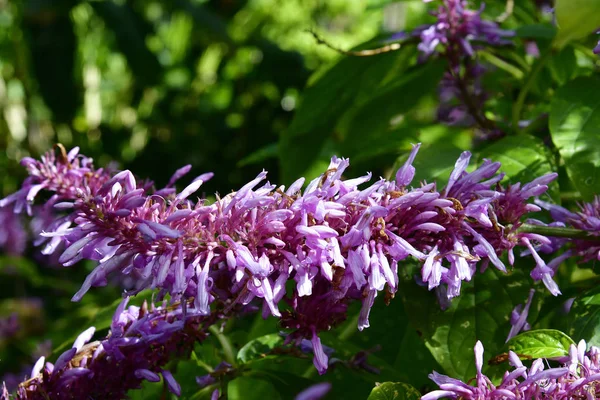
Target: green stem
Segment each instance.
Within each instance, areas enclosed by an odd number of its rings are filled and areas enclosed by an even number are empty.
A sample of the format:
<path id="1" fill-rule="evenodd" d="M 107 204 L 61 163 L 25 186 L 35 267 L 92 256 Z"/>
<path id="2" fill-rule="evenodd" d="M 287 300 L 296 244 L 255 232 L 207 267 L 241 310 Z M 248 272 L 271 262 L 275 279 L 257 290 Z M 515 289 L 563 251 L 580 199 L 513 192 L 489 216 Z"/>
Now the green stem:
<path id="1" fill-rule="evenodd" d="M 600 236 L 594 236 L 588 231 L 571 228 L 555 227 L 537 225 L 527 224 L 522 224 L 517 230 L 518 232 L 525 233 L 534 233 L 539 234 L 545 236 L 557 237 L 561 237 L 575 239 L 583 239 L 593 241 L 600 241 Z"/>
<path id="2" fill-rule="evenodd" d="M 224 356 L 226 361 L 233 366 L 237 364 L 236 362 L 235 353 L 232 345 L 228 338 L 222 333 L 216 325 L 209 326 L 209 331 L 217 338 L 221 345 L 223 350 Z"/>
<path id="3" fill-rule="evenodd" d="M 526 75 L 524 84 L 513 106 L 512 113 L 512 120 L 513 130 L 516 134 L 520 131 L 519 124 L 525 100 L 534 83 L 537 76 L 551 57 L 553 53 L 552 48 L 549 48 L 535 63 L 527 75 Z"/>

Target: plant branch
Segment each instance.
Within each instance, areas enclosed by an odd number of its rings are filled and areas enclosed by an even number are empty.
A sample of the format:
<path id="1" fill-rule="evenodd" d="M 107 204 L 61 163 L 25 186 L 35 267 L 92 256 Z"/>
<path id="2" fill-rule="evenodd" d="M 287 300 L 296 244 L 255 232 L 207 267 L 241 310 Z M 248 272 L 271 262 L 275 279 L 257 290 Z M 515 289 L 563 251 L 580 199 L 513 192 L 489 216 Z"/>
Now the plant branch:
<path id="1" fill-rule="evenodd" d="M 546 236 L 555 237 L 560 237 L 574 239 L 580 239 L 594 241 L 600 241 L 600 236 L 596 236 L 592 234 L 588 231 L 571 228 L 557 227 L 544 226 L 540 225 L 526 224 L 522 224 L 517 230 L 518 232 L 523 233 L 534 233 Z"/>
<path id="2" fill-rule="evenodd" d="M 398 50 L 402 47 L 402 43 L 392 43 L 378 48 L 356 51 L 347 51 L 337 47 L 333 45 L 328 42 L 314 31 L 309 29 L 305 30 L 314 37 L 318 44 L 321 44 L 339 53 L 350 56 L 366 57 L 394 51 Z"/>
<path id="3" fill-rule="evenodd" d="M 536 62 L 526 76 L 524 84 L 513 106 L 512 113 L 512 120 L 513 132 L 516 133 L 520 132 L 519 124 L 525 100 L 534 83 L 537 76 L 550 58 L 553 53 L 552 48 L 549 48 Z"/>

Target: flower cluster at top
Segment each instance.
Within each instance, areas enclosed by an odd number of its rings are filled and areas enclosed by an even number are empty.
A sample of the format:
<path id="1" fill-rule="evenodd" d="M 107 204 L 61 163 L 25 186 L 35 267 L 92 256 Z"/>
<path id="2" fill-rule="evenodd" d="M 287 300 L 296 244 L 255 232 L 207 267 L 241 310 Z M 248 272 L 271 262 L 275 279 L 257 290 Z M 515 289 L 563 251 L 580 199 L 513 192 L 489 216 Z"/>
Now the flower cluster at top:
<path id="1" fill-rule="evenodd" d="M 437 52 L 442 48 L 445 55 L 450 57 L 451 61 L 458 62 L 460 57 L 472 57 L 475 52 L 474 48 L 479 44 L 500 45 L 511 44 L 506 38 L 514 36 L 514 32 L 500 29 L 495 22 L 485 20 L 481 18 L 481 10 L 469 10 L 467 0 L 444 0 L 438 10 L 432 13 L 437 19 L 435 23 L 427 27 L 419 28 L 421 41 L 418 47 L 424 54 L 428 56 Z M 424 0 L 428 2 L 432 0 Z"/>
<path id="2" fill-rule="evenodd" d="M 498 256 L 508 251 L 510 264 L 514 263 L 514 247 L 520 246 L 530 250 L 537 262 L 530 275 L 536 280 L 542 280 L 554 295 L 560 292 L 552 277 L 554 273 L 537 254 L 533 244 L 543 245 L 551 242 L 544 236 L 519 231 L 522 217 L 541 208 L 527 201 L 544 193 L 556 174 L 548 174 L 524 185 L 502 186 L 499 163 L 486 160 L 472 172 L 466 172 L 471 155 L 465 151 L 457 161 L 446 186 L 439 190 L 435 183 L 423 183 L 418 187 L 409 187 L 415 173 L 412 163 L 419 149 L 417 144 L 392 181 L 380 179 L 368 184 L 372 175 L 346 180 L 341 177 L 350 163 L 345 159 L 333 158 L 326 172 L 302 189 L 304 178 L 286 188 L 265 182 L 266 172 L 261 172 L 254 180 L 211 204 L 202 199 L 195 202 L 188 199 L 212 174 L 201 175 L 179 193 L 174 189 L 174 182 L 189 170 L 189 166 L 177 171 L 165 189 L 155 190 L 150 182 L 139 183 L 130 171 L 112 171 L 94 167 L 91 159 L 78 154 L 78 149 L 49 152 L 39 161 L 29 158 L 21 161 L 30 174 L 20 190 L 0 201 L 2 207 L 12 205 L 15 211 L 34 210 L 31 204 L 42 190 L 48 193 L 44 208 L 52 207 L 57 212 L 42 234 L 46 240 L 43 252 L 49 254 L 60 251 L 59 261 L 67 267 L 83 259 L 97 260 L 98 264 L 72 299 L 77 302 L 92 286 L 105 286 L 108 277 L 118 271 L 133 278 L 137 286 L 129 294 L 148 288 L 156 288 L 176 301 L 192 301 L 197 314 L 209 315 L 216 306 L 226 312 L 257 299 L 263 302 L 263 316 L 277 316 L 282 326 L 293 330 L 287 342 L 312 341 L 316 368 L 323 374 L 329 363 L 317 333 L 329 329 L 345 319 L 348 302 L 357 300 L 363 303 L 357 327 L 361 330 L 369 326 L 369 313 L 377 295 L 384 290 L 387 300 L 398 290 L 398 264 L 411 257 L 422 265 L 418 281 L 437 292 L 442 305 L 460 293 L 461 283 L 472 279 L 478 268 L 486 268 L 490 263 L 502 272 L 507 269 Z"/>
<path id="3" fill-rule="evenodd" d="M 141 307 L 133 306 L 127 307 L 127 297 L 117 309 L 113 318 L 109 335 L 105 339 L 89 343 L 95 331 L 93 326 L 79 335 L 71 348 L 60 355 L 54 364 L 47 362 L 43 356 L 33 366 L 29 379 L 19 385 L 14 396 L 10 396 L 4 384 L 0 388 L 0 400 L 42 400 L 117 399 L 124 398 L 129 389 L 138 388 L 144 379 L 153 382 L 160 381 L 160 374 L 171 392 L 180 395 L 181 388 L 170 372 L 162 368 L 168 361 L 177 356 L 188 356 L 194 344 L 206 338 L 207 327 L 215 322 L 216 312 L 209 317 L 200 314 L 193 306 L 183 308 L 178 305 L 148 306 L 146 302 Z"/>
<path id="4" fill-rule="evenodd" d="M 483 8 L 476 10 L 469 9 L 467 0 L 443 0 L 441 5 L 431 14 L 437 19 L 433 24 L 419 27 L 411 35 L 419 38 L 418 48 L 422 54 L 422 58 L 427 58 L 437 53 L 447 60 L 448 68 L 439 86 L 440 107 L 438 111 L 439 120 L 450 125 L 475 125 L 479 127 L 486 137 L 497 136 L 501 135 L 493 122 L 486 118 L 481 107 L 489 96 L 483 89 L 481 79 L 486 69 L 476 58 L 476 51 L 484 45 L 500 46 L 512 43 L 508 38 L 514 36 L 514 32 L 500 29 L 497 23 L 483 19 L 481 15 Z"/>
<path id="5" fill-rule="evenodd" d="M 569 351 L 569 356 L 558 359 L 560 366 L 545 368 L 545 359 L 536 359 L 528 369 L 514 352 L 509 352 L 509 361 L 514 370 L 506 372 L 498 385 L 494 385 L 490 379 L 481 372 L 483 361 L 483 346 L 479 340 L 475 346 L 475 362 L 477 373 L 474 386 L 438 373 L 434 371 L 429 377 L 441 388 L 424 395 L 420 400 L 434 400 L 442 398 L 471 400 L 487 399 L 491 400 L 530 399 L 595 399 L 597 394 L 600 390 L 600 349 L 593 346 L 586 352 L 586 343 L 582 340 L 577 346 L 572 344 Z"/>

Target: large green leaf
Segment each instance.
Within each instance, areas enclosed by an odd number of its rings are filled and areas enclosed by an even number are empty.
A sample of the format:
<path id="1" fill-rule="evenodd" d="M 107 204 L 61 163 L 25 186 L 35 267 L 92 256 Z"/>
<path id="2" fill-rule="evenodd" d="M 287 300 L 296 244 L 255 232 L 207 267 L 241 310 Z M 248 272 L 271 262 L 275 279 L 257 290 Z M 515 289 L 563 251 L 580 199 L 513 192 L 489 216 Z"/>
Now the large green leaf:
<path id="1" fill-rule="evenodd" d="M 411 385 L 399 382 L 385 382 L 381 384 L 378 384 L 372 391 L 367 400 L 417 400 L 421 398 L 421 393 Z"/>
<path id="2" fill-rule="evenodd" d="M 549 173 L 553 171 L 550 152 L 541 139 L 525 134 L 513 136 L 508 136 L 483 149 L 479 154 L 480 158 L 486 158 L 502 163 L 501 171 L 507 175 L 503 180 L 513 183 L 519 182 L 524 183 L 530 182 L 536 178 Z M 555 196 L 558 192 L 558 184 L 551 184 L 550 193 Z"/>
<path id="3" fill-rule="evenodd" d="M 573 304 L 569 315 L 571 322 L 571 328 L 569 331 L 570 336 L 576 341 L 583 339 L 590 345 L 600 346 L 600 288 L 596 288 L 584 294 L 576 299 Z"/>
<path id="4" fill-rule="evenodd" d="M 250 341 L 240 349 L 237 355 L 238 362 L 246 363 L 255 359 L 263 357 L 275 348 L 279 346 L 283 345 L 284 339 L 280 334 L 275 333 L 262 336 Z"/>
<path id="5" fill-rule="evenodd" d="M 568 355 L 570 345 L 575 343 L 568 335 L 560 331 L 552 329 L 540 329 L 524 332 L 510 339 L 508 343 L 509 349 L 521 356 L 527 356 L 533 358 L 548 358 L 559 357 Z"/>
<path id="6" fill-rule="evenodd" d="M 526 271 L 516 268 L 508 274 L 504 274 L 491 266 L 483 273 L 477 273 L 473 280 L 463 284 L 460 296 L 454 299 L 451 305 L 446 311 L 442 311 L 433 292 L 428 292 L 426 288 L 416 285 L 412 279 L 404 279 L 401 291 L 407 312 L 412 323 L 418 330 L 430 352 L 448 375 L 464 380 L 468 380 L 475 375 L 474 355 L 473 349 L 478 339 L 484 344 L 486 358 L 503 352 L 503 344 L 510 329 L 509 316 L 516 305 L 524 303 L 531 283 Z"/>
<path id="7" fill-rule="evenodd" d="M 400 75 L 408 62 L 412 59 L 413 53 L 409 48 L 369 57 L 344 57 L 337 64 L 321 75 L 318 80 L 305 90 L 302 102 L 291 124 L 281 137 L 279 149 L 279 157 L 284 181 L 290 181 L 304 174 L 317 159 L 323 158 L 322 149 L 328 138 L 332 137 L 339 120 L 346 112 L 368 100 L 379 88 L 392 82 Z"/>
<path id="8" fill-rule="evenodd" d="M 600 2 L 597 0 L 556 0 L 554 9 L 557 23 L 559 28 L 557 36 L 555 40 L 558 47 L 561 47 L 570 41 L 582 38 L 597 30 L 600 25 Z"/>
<path id="9" fill-rule="evenodd" d="M 411 129 L 415 124 L 405 124 L 407 113 L 419 106 L 419 100 L 424 96 L 434 94 L 444 70 L 444 65 L 440 62 L 430 62 L 424 66 L 417 66 L 414 71 L 408 71 L 398 80 L 376 92 L 371 98 L 362 105 L 356 108 L 345 117 L 346 133 L 341 148 L 341 154 L 352 158 L 365 157 L 365 153 L 378 155 L 387 152 L 396 152 L 399 145 L 404 145 L 408 139 L 414 142 L 417 135 L 416 129 Z"/>
<path id="10" fill-rule="evenodd" d="M 581 77 L 567 83 L 558 90 L 552 100 L 549 123 L 552 139 L 564 161 L 570 178 L 575 186 L 581 193 L 585 199 L 591 199 L 595 194 L 600 193 L 600 99 L 598 95 L 600 91 L 600 79 L 593 77 Z"/>

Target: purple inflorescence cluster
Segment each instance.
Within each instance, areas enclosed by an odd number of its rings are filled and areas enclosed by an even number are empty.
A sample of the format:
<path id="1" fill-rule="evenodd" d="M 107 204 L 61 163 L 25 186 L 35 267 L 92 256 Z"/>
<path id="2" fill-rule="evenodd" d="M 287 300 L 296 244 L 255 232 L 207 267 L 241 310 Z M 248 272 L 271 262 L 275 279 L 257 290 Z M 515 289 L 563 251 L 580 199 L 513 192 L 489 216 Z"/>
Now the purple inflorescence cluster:
<path id="1" fill-rule="evenodd" d="M 586 352 L 586 344 L 583 340 L 577 345 L 571 345 L 569 355 L 557 360 L 561 366 L 545 368 L 545 359 L 536 359 L 528 369 L 514 352 L 509 352 L 509 361 L 514 369 L 505 373 L 500 383 L 496 385 L 486 376 L 481 371 L 483 363 L 483 346 L 479 340 L 475 346 L 475 362 L 477 373 L 474 386 L 438 373 L 434 371 L 429 377 L 441 388 L 424 395 L 420 400 L 434 400 L 443 398 L 472 400 L 487 399 L 491 400 L 518 399 L 595 399 L 600 389 L 600 349 L 593 346 Z"/>
<path id="2" fill-rule="evenodd" d="M 178 305 L 149 306 L 145 302 L 142 307 L 132 306 L 126 308 L 128 299 L 124 299 L 114 314 L 109 335 L 105 339 L 88 343 L 96 330 L 92 327 L 80 334 L 71 348 L 60 355 L 54 364 L 45 361 L 44 357 L 40 358 L 33 367 L 29 379 L 19 385 L 14 396 L 10 397 L 5 387 L 0 394 L 0 400 L 13 399 L 17 400 L 52 399 L 60 400 L 91 399 L 117 399 L 124 398 L 128 390 L 138 388 L 143 380 L 155 382 L 160 381 L 160 374 L 171 392 L 180 395 L 182 389 L 168 370 L 162 368 L 171 358 L 179 356 L 187 356 L 195 343 L 204 339 L 209 325 L 215 322 L 214 316 L 206 317 L 193 307 L 182 307 Z"/>
<path id="3" fill-rule="evenodd" d="M 154 287 L 175 301 L 192 301 L 196 314 L 211 315 L 211 304 L 217 302 L 226 312 L 238 305 L 246 305 L 254 299 L 262 300 L 264 316 L 278 316 L 283 326 L 293 331 L 286 339 L 297 344 L 306 338 L 313 344 L 315 365 L 322 374 L 328 367 L 328 358 L 317 335 L 344 320 L 349 301 L 362 301 L 358 329 L 369 327 L 369 313 L 377 295 L 383 291 L 389 299 L 398 290 L 398 264 L 410 258 L 422 264 L 419 281 L 436 292 L 443 306 L 460 294 L 461 282 L 471 280 L 479 267 L 483 269 L 490 263 L 503 272 L 507 269 L 498 256 L 508 251 L 510 264 L 514 261 L 513 249 L 518 245 L 531 249 L 537 263 L 531 274 L 537 280 L 542 280 L 554 294 L 560 293 L 552 278 L 553 272 L 536 253 L 532 242 L 543 245 L 548 239 L 538 234 L 519 232 L 522 217 L 541 208 L 527 201 L 544 193 L 556 174 L 548 174 L 524 185 L 501 186 L 500 164 L 486 160 L 472 172 L 467 171 L 471 155 L 467 151 L 460 156 L 445 188 L 438 190 L 435 183 L 424 183 L 417 187 L 410 187 L 415 171 L 412 163 L 419 149 L 417 144 L 392 181 L 381 179 L 369 184 L 371 175 L 346 180 L 341 177 L 350 163 L 345 159 L 333 158 L 326 172 L 302 189 L 304 179 L 297 180 L 288 189 L 265 182 L 266 172 L 262 172 L 251 182 L 211 204 L 202 199 L 195 202 L 188 199 L 211 174 L 201 175 L 178 194 L 172 186 L 190 167 L 179 169 L 166 189 L 154 190 L 150 183 L 139 184 L 130 171 L 110 171 L 94 168 L 91 159 L 78 154 L 77 150 L 50 152 L 39 161 L 27 158 L 22 161 L 30 175 L 18 192 L 0 201 L 0 206 L 12 205 L 15 211 L 30 210 L 38 193 L 43 190 L 51 194 L 44 207 L 54 207 L 57 214 L 43 235 L 46 239 L 44 253 L 51 254 L 63 244 L 59 261 L 68 267 L 83 259 L 97 260 L 98 265 L 89 275 L 73 299 L 78 300 L 93 286 L 106 285 L 108 276 L 118 272 L 135 278 L 136 291 Z M 279 309 L 282 301 L 287 307 Z"/>

